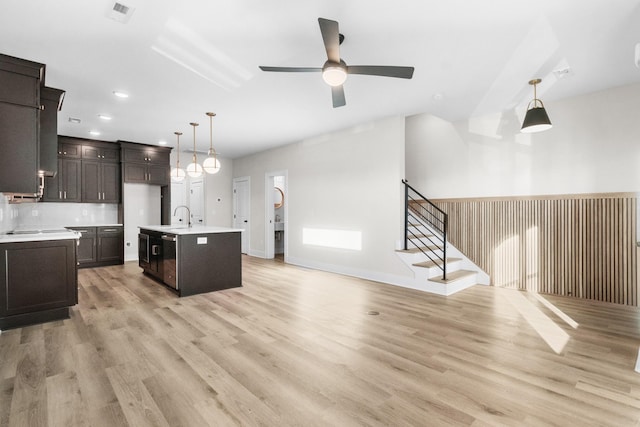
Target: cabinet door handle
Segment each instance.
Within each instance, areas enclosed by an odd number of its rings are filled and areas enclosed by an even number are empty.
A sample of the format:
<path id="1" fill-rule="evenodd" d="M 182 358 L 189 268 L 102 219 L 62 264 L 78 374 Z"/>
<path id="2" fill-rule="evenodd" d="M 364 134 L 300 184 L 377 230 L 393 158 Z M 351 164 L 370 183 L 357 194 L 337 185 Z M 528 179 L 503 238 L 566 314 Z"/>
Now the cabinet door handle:
<path id="1" fill-rule="evenodd" d="M 62 196 L 62 191 L 59 191 L 59 199 L 60 199 L 64 198 Z"/>
<path id="2" fill-rule="evenodd" d="M 65 190 L 64 193 L 64 199 L 67 199 L 67 194 Z"/>

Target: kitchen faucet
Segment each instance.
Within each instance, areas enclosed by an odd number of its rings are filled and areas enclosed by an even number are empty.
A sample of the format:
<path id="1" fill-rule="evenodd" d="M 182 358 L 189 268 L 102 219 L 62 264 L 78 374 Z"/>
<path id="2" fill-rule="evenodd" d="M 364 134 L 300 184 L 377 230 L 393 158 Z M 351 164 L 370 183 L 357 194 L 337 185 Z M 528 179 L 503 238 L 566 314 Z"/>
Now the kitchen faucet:
<path id="1" fill-rule="evenodd" d="M 178 209 L 179 208 L 186 208 L 188 212 L 188 227 L 190 227 L 192 226 L 191 221 L 191 216 L 189 207 L 185 205 L 179 205 L 174 209 L 173 216 L 175 216 Z"/>

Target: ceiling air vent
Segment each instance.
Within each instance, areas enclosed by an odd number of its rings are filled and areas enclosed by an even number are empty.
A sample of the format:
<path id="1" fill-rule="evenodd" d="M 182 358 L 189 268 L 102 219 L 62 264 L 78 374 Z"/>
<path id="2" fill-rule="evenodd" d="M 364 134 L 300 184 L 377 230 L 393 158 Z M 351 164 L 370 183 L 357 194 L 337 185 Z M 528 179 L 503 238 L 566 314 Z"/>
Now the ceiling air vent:
<path id="1" fill-rule="evenodd" d="M 133 13 L 135 9 L 131 7 L 125 5 L 121 3 L 115 2 L 112 7 L 108 14 L 109 18 L 122 23 L 127 23 Z"/>

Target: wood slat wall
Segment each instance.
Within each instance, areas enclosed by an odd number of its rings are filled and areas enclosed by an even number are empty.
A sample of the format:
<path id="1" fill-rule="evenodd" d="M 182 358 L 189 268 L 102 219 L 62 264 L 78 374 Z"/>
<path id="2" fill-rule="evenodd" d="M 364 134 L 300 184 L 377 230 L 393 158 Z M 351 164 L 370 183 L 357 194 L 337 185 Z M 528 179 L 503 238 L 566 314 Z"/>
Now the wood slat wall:
<path id="1" fill-rule="evenodd" d="M 637 215 L 637 193 L 615 193 L 582 195 L 437 200 L 432 202 L 449 214 L 449 241 L 489 274 L 493 285 L 616 303 L 637 306 L 638 296 L 636 227 Z"/>

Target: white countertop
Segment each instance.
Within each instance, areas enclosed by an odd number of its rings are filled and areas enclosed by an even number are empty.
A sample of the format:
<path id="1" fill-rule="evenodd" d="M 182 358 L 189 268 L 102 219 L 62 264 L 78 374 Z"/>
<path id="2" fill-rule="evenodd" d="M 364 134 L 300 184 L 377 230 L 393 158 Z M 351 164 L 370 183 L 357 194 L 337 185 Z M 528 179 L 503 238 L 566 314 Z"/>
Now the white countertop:
<path id="1" fill-rule="evenodd" d="M 139 226 L 138 228 L 146 230 L 155 231 L 164 233 L 177 235 L 196 234 L 228 233 L 233 232 L 240 232 L 244 231 L 243 229 L 231 228 L 227 227 L 209 226 L 194 225 L 190 227 L 170 225 L 148 225 L 146 226 Z"/>
<path id="2" fill-rule="evenodd" d="M 97 223 L 93 224 L 83 224 L 65 225 L 65 227 L 71 227 L 75 228 L 80 227 L 107 227 L 112 226 L 110 227 L 119 226 L 123 226 L 123 224 L 109 223 Z"/>
<path id="3" fill-rule="evenodd" d="M 29 230 L 18 231 L 17 234 L 0 234 L 0 243 L 13 243 L 20 242 L 43 241 L 73 239 L 79 239 L 82 234 L 75 231 L 59 229 L 47 229 L 43 230 L 35 230 L 27 231 Z"/>

